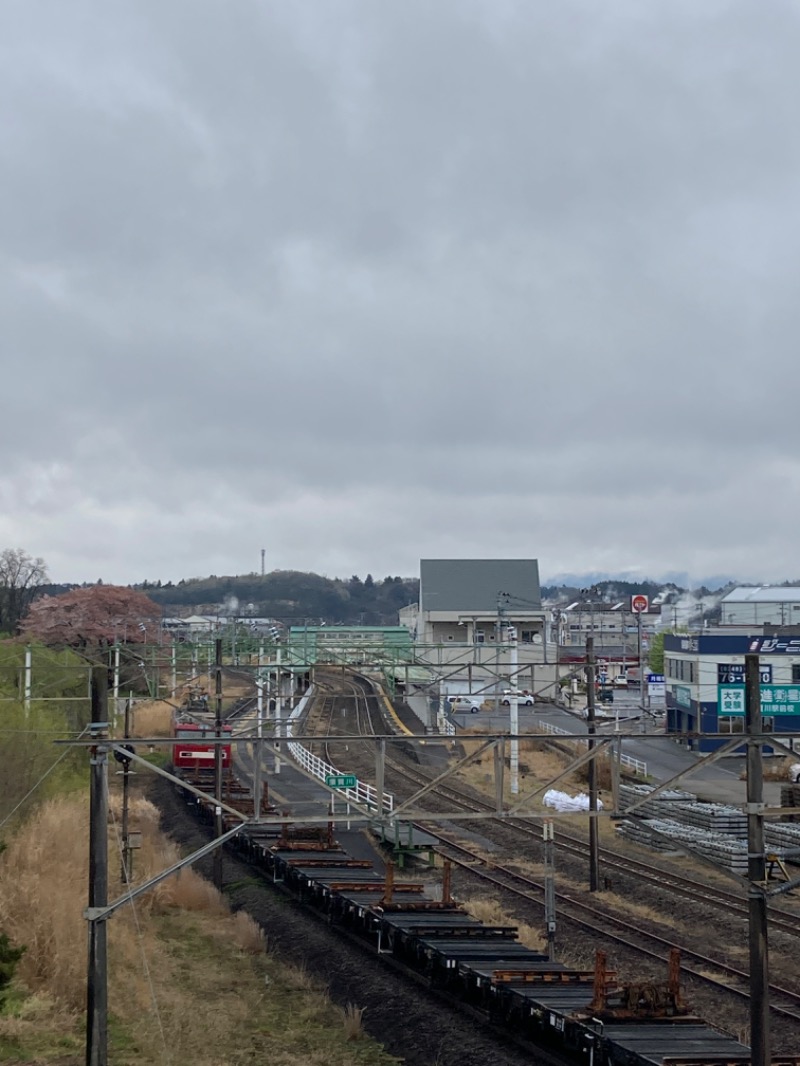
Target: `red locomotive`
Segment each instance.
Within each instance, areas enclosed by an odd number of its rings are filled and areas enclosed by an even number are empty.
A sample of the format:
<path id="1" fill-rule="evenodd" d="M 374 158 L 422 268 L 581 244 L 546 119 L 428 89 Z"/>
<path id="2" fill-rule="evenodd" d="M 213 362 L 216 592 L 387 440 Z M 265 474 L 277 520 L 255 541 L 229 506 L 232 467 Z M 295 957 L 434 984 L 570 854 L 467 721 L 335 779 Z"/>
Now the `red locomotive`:
<path id="1" fill-rule="evenodd" d="M 175 770 L 193 774 L 204 770 L 213 771 L 215 743 L 213 743 L 216 733 L 213 719 L 209 718 L 200 719 L 196 714 L 180 714 L 173 720 L 173 733 L 172 762 Z M 231 767 L 231 744 L 222 744 L 222 767 L 225 772 Z M 222 731 L 223 737 L 230 737 L 232 733 L 232 726 L 223 724 Z"/>

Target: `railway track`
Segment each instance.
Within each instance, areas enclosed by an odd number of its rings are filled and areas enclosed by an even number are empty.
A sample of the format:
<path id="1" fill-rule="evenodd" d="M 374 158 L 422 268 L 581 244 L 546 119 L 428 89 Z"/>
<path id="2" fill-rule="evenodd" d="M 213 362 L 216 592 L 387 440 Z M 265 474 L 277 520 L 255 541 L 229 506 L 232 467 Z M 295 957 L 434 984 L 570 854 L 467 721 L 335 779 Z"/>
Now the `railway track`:
<path id="1" fill-rule="evenodd" d="M 747 904 L 740 895 L 726 890 L 603 848 L 602 859 L 604 869 L 646 881 L 662 889 L 667 888 L 673 893 L 690 900 L 722 909 L 727 914 L 748 920 Z M 494 811 L 493 805 L 453 786 L 443 785 L 436 788 L 436 794 L 459 806 L 464 810 Z M 795 938 L 800 937 L 800 918 L 793 912 L 771 906 L 769 913 L 770 928 Z M 588 860 L 589 850 L 587 842 L 560 830 L 555 836 L 559 849 L 580 858 Z M 420 787 L 427 785 L 431 779 L 424 772 L 387 758 L 387 764 L 393 772 Z M 541 832 L 523 819 L 503 818 L 496 820 L 499 824 L 541 844 Z"/>
<path id="2" fill-rule="evenodd" d="M 632 925 L 628 918 L 620 918 L 560 891 L 557 895 L 560 916 L 579 928 L 647 958 L 661 962 L 666 951 L 677 946 L 683 955 L 683 971 L 708 987 L 746 1001 L 749 997 L 749 974 L 733 966 L 677 944 L 652 931 Z M 385 726 L 374 696 L 371 701 L 361 685 L 348 681 L 348 694 L 324 693 L 316 716 L 328 762 L 341 767 L 341 745 L 333 744 L 337 732 L 371 734 L 384 732 Z M 536 908 L 544 908 L 544 884 L 482 855 L 433 826 L 425 824 L 420 827 L 440 839 L 439 852 L 468 873 Z M 618 860 L 617 869 L 626 874 L 656 882 L 660 888 L 706 903 L 715 903 L 729 914 L 746 917 L 746 909 L 740 898 L 652 866 L 604 851 L 604 862 Z M 771 1007 L 773 1014 L 791 1024 L 800 1023 L 800 993 L 774 984 L 770 985 Z M 465 811 L 494 811 L 493 805 L 450 785 L 440 785 L 430 794 Z M 432 778 L 422 770 L 387 758 L 387 770 L 419 788 L 429 784 Z M 499 818 L 495 826 L 539 840 L 539 835 L 526 820 Z M 558 845 L 582 857 L 587 853 L 586 843 L 561 833 Z M 789 912 L 771 916 L 792 936 L 800 935 L 797 919 Z M 359 757 L 374 757 L 374 742 L 366 738 Z M 347 771 L 351 769 L 348 758 L 356 753 L 359 742 L 349 741 Z M 489 824 L 482 821 L 481 832 L 486 833 Z"/>
<path id="3" fill-rule="evenodd" d="M 749 973 L 709 957 L 647 930 L 632 925 L 629 920 L 615 917 L 602 910 L 563 893 L 556 892 L 560 916 L 589 931 L 655 960 L 662 960 L 666 951 L 676 947 L 681 951 L 682 971 L 715 988 L 728 992 L 742 999 L 749 1000 Z M 444 834 L 438 828 L 422 823 L 421 828 L 440 839 L 439 852 L 461 868 L 491 884 L 544 909 L 544 884 L 499 864 L 491 863 L 478 853 Z M 790 1007 L 800 1008 L 800 994 L 771 983 L 771 1009 L 776 1015 L 800 1023 L 800 1012 Z M 717 979 L 697 968 L 699 966 L 716 970 L 730 980 Z M 741 982 L 741 986 L 730 984 L 729 980 Z M 693 965 L 685 965 L 689 959 Z"/>

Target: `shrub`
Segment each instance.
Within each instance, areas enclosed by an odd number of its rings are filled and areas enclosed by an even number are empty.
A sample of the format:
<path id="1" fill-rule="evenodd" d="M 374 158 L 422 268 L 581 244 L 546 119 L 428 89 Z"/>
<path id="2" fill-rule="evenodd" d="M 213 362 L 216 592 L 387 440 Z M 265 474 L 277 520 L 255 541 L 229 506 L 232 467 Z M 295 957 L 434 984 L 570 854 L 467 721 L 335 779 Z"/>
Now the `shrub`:
<path id="1" fill-rule="evenodd" d="M 25 951 L 25 947 L 13 947 L 7 936 L 4 932 L 0 937 L 0 1009 L 4 1002 L 7 988 L 13 978 L 17 965 Z"/>

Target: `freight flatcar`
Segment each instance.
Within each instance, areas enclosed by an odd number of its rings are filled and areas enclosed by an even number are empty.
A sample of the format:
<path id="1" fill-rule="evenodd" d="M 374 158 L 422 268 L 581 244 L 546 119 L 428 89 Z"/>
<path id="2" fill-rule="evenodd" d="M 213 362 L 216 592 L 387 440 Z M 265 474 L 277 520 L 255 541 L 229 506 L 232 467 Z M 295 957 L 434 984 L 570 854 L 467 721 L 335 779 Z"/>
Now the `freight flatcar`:
<path id="1" fill-rule="evenodd" d="M 282 828 L 250 823 L 233 843 L 272 882 L 336 928 L 450 1002 L 458 1002 L 522 1044 L 571 1066 L 752 1066 L 751 1049 L 692 1013 L 681 992 L 679 954 L 672 952 L 664 981 L 621 982 L 606 965 L 605 955 L 598 951 L 593 971 L 574 969 L 520 942 L 514 925 L 483 923 L 466 912 L 450 896 L 450 864 L 446 861 L 440 898 L 432 898 L 422 883 L 395 880 L 393 863 L 383 865 L 350 854 L 335 836 L 331 822 L 326 829 L 285 823 Z M 772 1066 L 800 1066 L 800 1054 L 773 1055 Z"/>
<path id="2" fill-rule="evenodd" d="M 599 951 L 593 971 L 574 970 L 519 942 L 515 926 L 484 924 L 465 912 L 450 896 L 448 868 L 441 899 L 432 899 L 418 882 L 395 882 L 391 863 L 383 874 L 362 859 L 353 859 L 332 835 L 311 837 L 304 843 L 300 826 L 293 838 L 262 826 L 251 826 L 239 837 L 238 846 L 275 883 L 343 931 L 450 1000 L 458 1000 L 525 1044 L 548 1050 L 562 1061 L 591 1066 L 750 1066 L 751 1050 L 733 1038 L 721 1033 L 691 1013 L 682 996 L 679 980 L 679 957 L 673 952 L 664 982 L 619 983 Z M 774 1056 L 772 1066 L 800 1066 L 800 1056 Z"/>

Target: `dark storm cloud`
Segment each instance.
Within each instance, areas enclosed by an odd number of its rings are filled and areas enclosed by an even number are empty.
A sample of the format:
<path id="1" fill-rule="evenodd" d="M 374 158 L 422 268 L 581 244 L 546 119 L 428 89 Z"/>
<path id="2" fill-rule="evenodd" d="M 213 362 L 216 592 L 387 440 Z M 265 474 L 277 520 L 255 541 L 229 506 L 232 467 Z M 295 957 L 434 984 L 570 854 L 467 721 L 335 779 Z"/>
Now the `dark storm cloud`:
<path id="1" fill-rule="evenodd" d="M 59 577 L 125 579 L 250 569 L 264 544 L 272 564 L 336 571 L 414 572 L 420 555 L 537 555 L 545 572 L 606 568 L 793 577 L 797 471 L 795 417 L 799 135 L 794 121 L 800 12 L 796 3 L 545 3 L 191 2 L 17 2 L 0 12 L 0 311 L 11 384 L 3 402 L 0 540 L 46 555 Z M 743 504 L 745 484 L 775 505 L 768 517 Z"/>

